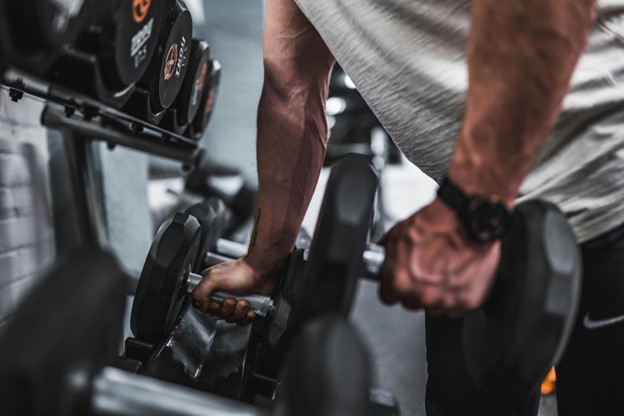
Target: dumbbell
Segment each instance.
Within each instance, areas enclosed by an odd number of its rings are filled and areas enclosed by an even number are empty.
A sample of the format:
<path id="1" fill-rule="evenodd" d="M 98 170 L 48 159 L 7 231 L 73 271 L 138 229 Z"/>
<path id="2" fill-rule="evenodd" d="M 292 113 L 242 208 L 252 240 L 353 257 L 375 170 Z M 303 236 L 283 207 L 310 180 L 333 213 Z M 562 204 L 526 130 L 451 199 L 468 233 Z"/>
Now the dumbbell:
<path id="1" fill-rule="evenodd" d="M 127 371 L 108 365 L 117 354 L 124 314 L 126 277 L 111 255 L 98 250 L 86 249 L 76 253 L 70 260 L 58 266 L 44 276 L 15 311 L 12 321 L 3 332 L 0 344 L 0 413 L 4 416 L 111 416 L 115 415 L 146 416 L 173 414 L 184 416 L 218 416 L 225 415 L 256 416 L 274 414 L 289 416 L 308 414 L 299 411 L 303 402 L 310 402 L 312 414 L 323 416 L 342 414 L 349 416 L 372 415 L 372 404 L 368 397 L 371 384 L 371 366 L 362 341 L 346 321 L 335 318 L 326 318 L 315 322 L 302 332 L 302 337 L 290 358 L 292 365 L 286 367 L 282 392 L 276 403 L 277 413 Z M 352 385 L 349 396 L 324 390 L 323 386 L 344 384 Z M 311 388 L 315 397 L 306 394 Z M 310 363 L 302 368 L 300 362 Z M 310 351 L 311 342 L 316 348 Z"/>
<path id="2" fill-rule="evenodd" d="M 88 28 L 78 42 L 77 49 L 97 56 L 100 67 L 100 72 L 107 88 L 113 91 L 120 91 L 138 81 L 146 71 L 159 41 L 158 37 L 165 11 L 166 3 L 171 0 L 110 0 L 102 2 L 98 2 L 95 14 Z"/>
<path id="3" fill-rule="evenodd" d="M 328 187 L 307 258 L 303 259 L 304 251 L 295 252 L 289 260 L 288 268 L 282 281 L 283 287 L 272 308 L 263 309 L 270 304 L 266 302 L 257 305 L 260 313 L 264 310 L 272 312 L 268 320 L 272 342 L 277 343 L 286 329 L 300 328 L 308 320 L 321 314 L 334 312 L 344 314 L 349 311 L 365 247 L 378 179 L 368 160 L 362 157 L 354 156 L 344 159 L 334 167 L 328 183 Z M 138 283 L 132 310 L 131 325 L 134 334 L 138 339 L 156 344 L 169 332 L 188 299 L 188 280 L 192 266 L 198 257 L 204 258 L 207 253 L 199 253 L 201 228 L 197 220 L 188 214 L 178 213 L 160 228 L 149 251 Z"/>
<path id="4" fill-rule="evenodd" d="M 158 45 L 149 67 L 143 78 L 139 81 L 139 86 L 145 88 L 149 93 L 152 113 L 157 113 L 170 107 L 176 98 L 182 86 L 188 67 L 192 36 L 192 17 L 185 4 L 182 0 L 175 0 L 172 8 L 165 17 L 159 36 Z"/>
<path id="5" fill-rule="evenodd" d="M 570 335 L 580 292 L 580 259 L 574 236 L 565 218 L 554 205 L 541 201 L 530 201 L 517 206 L 514 212 L 512 229 L 503 241 L 501 258 L 495 284 L 484 306 L 467 317 L 464 324 L 464 350 L 467 366 L 475 380 L 484 387 L 500 394 L 508 394 L 532 388 L 558 359 Z M 259 313 L 269 318 L 267 340 L 275 344 L 287 329 L 294 329 L 314 317 L 327 312 L 345 313 L 349 311 L 357 277 L 362 274 L 362 263 L 370 265 L 369 277 L 379 269 L 383 256 L 380 250 L 365 250 L 366 236 L 377 182 L 372 168 L 364 158 L 347 157 L 333 169 L 327 189 L 307 261 L 302 252 L 296 252 L 291 256 L 288 270 L 283 277 L 281 290 L 272 298 L 253 296 L 248 298 Z M 177 288 L 184 288 L 178 295 L 187 294 L 190 274 L 179 270 Z M 133 306 L 147 310 L 138 296 Z M 200 276 L 192 276 L 191 284 L 196 284 Z M 228 294 L 217 294 L 220 299 Z M 151 277 L 146 273 L 146 283 Z"/>
<path id="6" fill-rule="evenodd" d="M 220 84 L 221 72 L 221 63 L 216 59 L 211 60 L 210 71 L 209 69 L 207 80 L 205 81 L 206 87 L 200 101 L 200 105 L 194 119 L 189 126 L 188 133 L 189 137 L 199 140 L 202 136 L 207 127 L 212 115 L 214 108 Z"/>
<path id="7" fill-rule="evenodd" d="M 231 298 L 238 300 L 247 300 L 250 304 L 250 308 L 259 318 L 264 318 L 273 313 L 274 305 L 273 299 L 269 296 L 261 295 L 239 295 L 223 291 L 217 291 L 211 295 L 211 300 L 218 303 L 223 303 L 226 299 Z M 383 248 L 379 246 L 370 245 L 368 249 L 363 256 L 363 260 L 366 273 L 361 276 L 372 281 L 378 281 L 378 272 L 383 264 L 384 254 Z M 193 291 L 203 278 L 200 274 L 190 272 L 190 268 L 182 277 L 185 282 L 184 286 L 189 294 Z M 207 266 L 215 265 L 235 259 L 208 252 L 206 258 Z M 184 219 L 177 217 L 173 221 L 184 221 Z"/>
<path id="8" fill-rule="evenodd" d="M 202 103 L 204 91 L 208 86 L 209 80 L 209 72 L 211 68 L 209 45 L 205 40 L 193 39 L 191 45 L 188 69 L 181 88 L 174 102 L 170 108 L 168 113 L 163 120 L 163 126 L 182 133 L 191 124 L 197 113 Z"/>
<path id="9" fill-rule="evenodd" d="M 504 242 L 497 279 L 488 300 L 482 308 L 466 317 L 464 324 L 464 353 L 468 368 L 474 379 L 487 389 L 499 394 L 504 394 L 521 389 L 528 389 L 543 378 L 545 372 L 558 361 L 569 338 L 580 293 L 580 265 L 574 237 L 564 217 L 554 205 L 541 201 L 531 201 L 517 206 L 514 213 L 514 229 Z M 363 255 L 361 277 L 377 282 L 385 257 L 385 249 L 371 243 Z M 219 239 L 215 245 L 221 254 L 207 253 L 204 263 L 208 267 L 242 257 L 247 253 L 247 246 Z M 247 299 L 260 316 L 267 316 L 272 305 L 269 297 L 259 295 L 241 296 L 217 291 L 213 296 L 215 302 L 222 302 L 229 297 L 238 300 Z M 190 292 L 201 281 L 202 275 L 190 274 L 188 282 Z"/>
<path id="10" fill-rule="evenodd" d="M 3 57 L 7 65 L 12 65 L 35 72 L 37 74 L 43 74 L 65 45 L 73 44 L 78 34 L 87 23 L 96 3 L 94 0 L 59 1 L 49 0 L 21 0 L 19 1 L 0 1 L 0 40 Z"/>

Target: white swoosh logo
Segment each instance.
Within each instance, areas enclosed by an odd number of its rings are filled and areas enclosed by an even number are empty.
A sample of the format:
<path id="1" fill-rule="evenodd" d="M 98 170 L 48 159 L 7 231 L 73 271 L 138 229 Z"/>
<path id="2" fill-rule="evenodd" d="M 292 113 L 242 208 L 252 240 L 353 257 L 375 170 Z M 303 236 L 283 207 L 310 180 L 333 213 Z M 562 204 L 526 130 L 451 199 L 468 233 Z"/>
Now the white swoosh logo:
<path id="1" fill-rule="evenodd" d="M 591 320 L 588 313 L 586 314 L 583 321 L 583 324 L 586 329 L 591 330 L 597 329 L 616 324 L 624 321 L 624 315 L 607 319 L 601 320 Z"/>

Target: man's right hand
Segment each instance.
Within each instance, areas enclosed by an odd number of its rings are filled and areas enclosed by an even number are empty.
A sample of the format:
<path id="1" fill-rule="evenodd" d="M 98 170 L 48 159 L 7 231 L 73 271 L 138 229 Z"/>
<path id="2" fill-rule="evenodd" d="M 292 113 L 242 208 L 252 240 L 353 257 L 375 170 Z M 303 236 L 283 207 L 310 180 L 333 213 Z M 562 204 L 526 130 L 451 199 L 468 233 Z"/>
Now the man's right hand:
<path id="1" fill-rule="evenodd" d="M 255 313 L 251 311 L 249 302 L 245 300 L 238 301 L 233 298 L 227 298 L 222 304 L 210 300 L 210 296 L 217 291 L 225 291 L 239 295 L 246 295 L 255 294 L 270 295 L 276 290 L 278 283 L 277 277 L 271 274 L 266 275 L 258 272 L 251 266 L 246 258 L 237 260 L 217 265 L 203 271 L 203 278 L 193 291 L 192 295 L 197 308 L 212 315 L 226 320 L 232 323 L 237 323 L 242 325 L 250 323 L 255 319 Z"/>

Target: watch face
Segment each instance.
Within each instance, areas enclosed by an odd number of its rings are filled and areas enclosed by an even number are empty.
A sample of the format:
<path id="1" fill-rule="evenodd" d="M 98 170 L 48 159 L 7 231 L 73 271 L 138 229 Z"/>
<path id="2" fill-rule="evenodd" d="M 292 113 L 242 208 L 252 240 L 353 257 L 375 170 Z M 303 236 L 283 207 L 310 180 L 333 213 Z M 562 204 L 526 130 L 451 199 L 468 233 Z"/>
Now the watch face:
<path id="1" fill-rule="evenodd" d="M 472 204 L 473 207 L 469 213 L 467 228 L 471 238 L 477 241 L 485 242 L 494 240 L 502 237 L 508 228 L 510 220 L 510 216 L 505 207 L 501 204 L 486 200 L 482 200 Z"/>

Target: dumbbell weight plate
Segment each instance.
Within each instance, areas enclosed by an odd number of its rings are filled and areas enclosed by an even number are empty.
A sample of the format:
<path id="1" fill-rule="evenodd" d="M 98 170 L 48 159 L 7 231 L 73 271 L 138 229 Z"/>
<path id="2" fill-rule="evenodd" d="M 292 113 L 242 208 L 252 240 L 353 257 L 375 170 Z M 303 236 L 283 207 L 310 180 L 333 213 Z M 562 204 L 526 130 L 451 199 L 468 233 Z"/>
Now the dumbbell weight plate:
<path id="1" fill-rule="evenodd" d="M 185 77 L 188 66 L 192 36 L 192 19 L 189 11 L 181 0 L 176 0 L 173 9 L 165 18 L 159 38 L 158 46 L 148 70 L 140 83 L 146 87 L 150 94 L 152 111 L 156 113 L 171 106 L 179 92 Z"/>
<path id="2" fill-rule="evenodd" d="M 201 228 L 200 247 L 191 271 L 195 273 L 199 273 L 203 270 L 205 256 L 208 251 L 214 251 L 217 242 L 226 227 L 229 215 L 223 201 L 217 198 L 210 198 L 189 208 L 186 213 L 194 217 L 199 221 Z"/>
<path id="3" fill-rule="evenodd" d="M 464 324 L 464 353 L 468 369 L 476 382 L 485 388 L 498 394 L 505 395 L 534 388 L 559 359 L 571 333 L 576 314 L 580 292 L 581 269 L 579 252 L 574 235 L 564 216 L 554 205 L 540 201 L 531 201 L 517 206 L 514 212 L 514 223 L 510 233 L 503 242 L 501 260 L 496 282 L 489 299 L 483 307 L 466 318 Z"/>
<path id="4" fill-rule="evenodd" d="M 197 139 L 201 137 L 207 126 L 211 118 L 214 108 L 219 88 L 221 75 L 221 63 L 217 60 L 212 60 L 206 83 L 207 87 L 204 91 L 200 106 L 194 119 L 189 129 L 189 135 Z"/>
<path id="5" fill-rule="evenodd" d="M 75 416 L 89 414 L 85 409 L 89 404 L 91 381 L 108 360 L 117 355 L 121 334 L 127 287 L 126 277 L 111 255 L 93 250 L 84 250 L 74 254 L 70 260 L 48 272 L 25 298 L 16 311 L 0 342 L 0 414 L 4 416 Z"/>
<path id="6" fill-rule="evenodd" d="M 332 169 L 309 252 L 308 262 L 303 276 L 295 291 L 294 305 L 289 327 L 299 328 L 309 320 L 326 313 L 338 313 L 346 315 L 350 310 L 359 272 L 362 268 L 362 257 L 366 246 L 378 183 L 378 176 L 367 158 L 359 156 L 349 156 L 337 163 Z"/>
<path id="7" fill-rule="evenodd" d="M 182 126 L 187 126 L 192 122 L 200 106 L 204 91 L 207 86 L 207 82 L 210 68 L 210 53 L 208 43 L 202 40 L 192 39 L 191 48 L 188 70 L 180 91 L 172 107 L 177 110 L 178 124 Z"/>
<path id="8" fill-rule="evenodd" d="M 115 90 L 120 90 L 138 81 L 143 75 L 147 69 L 158 43 L 158 37 L 165 10 L 165 3 L 170 0 L 110 0 L 98 3 L 95 16 L 90 26 L 78 43 L 78 49 L 94 54 L 98 57 L 102 76 L 108 88 Z"/>
<path id="9" fill-rule="evenodd" d="M 137 287 L 133 304 L 131 319 L 131 328 L 135 336 L 140 340 L 152 343 L 156 343 L 163 339 L 174 324 L 183 306 L 187 292 L 186 282 L 193 263 L 197 257 L 201 239 L 201 228 L 198 220 L 188 214 L 177 213 L 174 217 L 164 223 L 160 228 L 152 244 L 144 265 Z"/>

